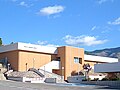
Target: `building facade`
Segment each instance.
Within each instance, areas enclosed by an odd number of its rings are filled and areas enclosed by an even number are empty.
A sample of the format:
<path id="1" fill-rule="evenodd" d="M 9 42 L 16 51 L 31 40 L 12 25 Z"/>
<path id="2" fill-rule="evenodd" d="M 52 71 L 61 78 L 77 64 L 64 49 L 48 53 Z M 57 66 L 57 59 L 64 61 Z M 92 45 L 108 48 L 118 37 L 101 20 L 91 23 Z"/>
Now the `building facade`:
<path id="1" fill-rule="evenodd" d="M 55 47 L 50 47 L 37 45 L 24 43 L 18 42 L 19 43 L 9 44 L 11 45 L 0 46 L 0 60 L 3 65 L 6 60 L 8 65 L 9 63 L 11 67 L 11 68 L 16 71 L 26 71 L 30 68 L 34 68 L 38 69 L 42 68 L 46 70 L 46 71 L 50 69 L 53 71 L 51 72 L 64 76 L 64 80 L 66 80 L 68 76 L 71 76 L 74 72 L 78 72 L 82 70 L 85 63 L 88 63 L 92 66 L 94 66 L 94 64 L 98 63 L 113 62 L 117 62 L 117 59 L 113 59 L 109 58 L 100 57 L 88 55 L 84 55 L 84 49 L 82 48 L 78 48 L 69 46 Z"/>

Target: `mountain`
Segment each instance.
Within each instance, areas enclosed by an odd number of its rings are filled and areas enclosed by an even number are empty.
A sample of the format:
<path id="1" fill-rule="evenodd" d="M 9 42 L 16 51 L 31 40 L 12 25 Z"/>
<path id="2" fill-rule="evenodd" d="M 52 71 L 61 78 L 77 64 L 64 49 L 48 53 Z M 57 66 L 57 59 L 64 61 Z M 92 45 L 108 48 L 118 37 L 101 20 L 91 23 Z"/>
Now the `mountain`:
<path id="1" fill-rule="evenodd" d="M 110 48 L 98 50 L 93 51 L 89 52 L 90 51 L 85 51 L 85 54 L 91 55 L 102 56 L 116 58 L 120 58 L 120 47 L 116 47 L 118 48 Z"/>

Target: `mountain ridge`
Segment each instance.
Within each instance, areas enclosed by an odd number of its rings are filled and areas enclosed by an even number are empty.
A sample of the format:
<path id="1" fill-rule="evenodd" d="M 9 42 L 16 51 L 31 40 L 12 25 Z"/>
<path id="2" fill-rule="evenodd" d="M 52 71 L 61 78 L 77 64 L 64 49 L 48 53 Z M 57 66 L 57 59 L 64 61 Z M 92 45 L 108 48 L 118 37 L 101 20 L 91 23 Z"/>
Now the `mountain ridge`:
<path id="1" fill-rule="evenodd" d="M 115 47 L 117 48 L 107 48 L 98 50 L 90 51 L 85 51 L 85 54 L 99 56 L 107 57 L 116 58 L 120 58 L 120 47 Z"/>

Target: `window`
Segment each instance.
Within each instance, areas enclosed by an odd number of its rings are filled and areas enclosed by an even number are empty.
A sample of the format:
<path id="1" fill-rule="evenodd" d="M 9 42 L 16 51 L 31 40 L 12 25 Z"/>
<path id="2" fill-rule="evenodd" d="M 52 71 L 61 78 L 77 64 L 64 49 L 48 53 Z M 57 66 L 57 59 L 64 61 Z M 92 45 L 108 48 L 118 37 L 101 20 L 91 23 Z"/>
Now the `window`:
<path id="1" fill-rule="evenodd" d="M 75 63 L 79 63 L 79 58 L 78 57 L 74 57 L 74 61 Z"/>
<path id="2" fill-rule="evenodd" d="M 57 61 L 60 61 L 60 57 L 57 57 Z"/>
<path id="3" fill-rule="evenodd" d="M 75 63 L 79 63 L 82 64 L 82 58 L 74 57 L 74 61 Z"/>
<path id="4" fill-rule="evenodd" d="M 82 58 L 79 58 L 79 63 L 82 64 Z"/>

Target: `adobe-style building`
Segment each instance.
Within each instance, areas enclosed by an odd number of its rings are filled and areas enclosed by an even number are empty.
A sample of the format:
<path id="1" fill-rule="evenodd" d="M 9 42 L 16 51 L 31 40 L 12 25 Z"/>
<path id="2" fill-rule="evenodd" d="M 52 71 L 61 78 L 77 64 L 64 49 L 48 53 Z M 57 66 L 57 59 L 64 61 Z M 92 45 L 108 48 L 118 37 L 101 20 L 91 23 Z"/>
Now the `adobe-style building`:
<path id="1" fill-rule="evenodd" d="M 113 58 L 100 57 L 98 56 L 84 55 L 84 49 L 82 48 L 78 48 L 70 46 L 52 47 L 43 46 L 31 44 L 23 43 L 19 42 L 17 43 L 16 43 L 8 45 L 0 46 L 0 62 L 4 64 L 6 64 L 5 63 L 11 66 L 13 70 L 20 71 L 25 71 L 29 69 L 29 68 L 33 68 L 40 69 L 40 68 L 45 70 L 48 71 L 64 76 L 64 80 L 66 80 L 68 76 L 71 76 L 72 72 L 78 72 L 82 70 L 85 63 L 89 63 L 93 68 L 94 64 L 99 63 L 114 62 L 118 62 L 118 60 Z"/>

